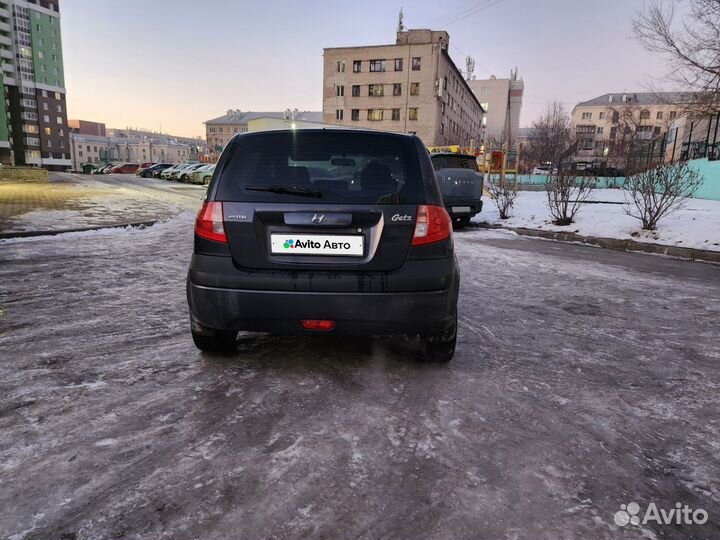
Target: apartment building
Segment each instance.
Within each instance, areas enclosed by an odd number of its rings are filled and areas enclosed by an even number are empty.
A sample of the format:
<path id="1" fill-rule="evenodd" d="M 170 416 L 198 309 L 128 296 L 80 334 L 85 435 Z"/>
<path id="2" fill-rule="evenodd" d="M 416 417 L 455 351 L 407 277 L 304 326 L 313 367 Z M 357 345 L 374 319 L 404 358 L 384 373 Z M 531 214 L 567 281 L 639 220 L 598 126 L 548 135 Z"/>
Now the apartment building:
<path id="1" fill-rule="evenodd" d="M 265 112 L 242 111 L 238 109 L 229 109 L 225 115 L 204 122 L 206 129 L 206 138 L 209 154 L 220 154 L 231 138 L 236 134 L 251 131 L 272 128 L 272 129 L 298 127 L 316 127 L 322 123 L 322 113 L 314 111 L 303 111 L 293 110 Z M 253 129 L 253 124 L 257 125 Z"/>
<path id="2" fill-rule="evenodd" d="M 324 48 L 323 101 L 323 123 L 340 126 L 373 129 L 417 134 L 427 146 L 458 145 L 480 147 L 483 141 L 483 108 L 448 53 L 449 35 L 443 31 L 401 29 L 397 32 L 395 44 L 330 48 Z"/>
<path id="3" fill-rule="evenodd" d="M 53 170 L 66 170 L 71 164 L 65 93 L 59 6 L 59 0 L 0 0 L 0 65 L 2 76 L 0 103 L 0 162 L 6 164 L 38 166 Z"/>
<path id="4" fill-rule="evenodd" d="M 578 104 L 572 111 L 571 126 L 577 145 L 575 161 L 580 162 L 606 162 L 613 165 L 615 161 L 626 159 L 629 153 L 638 153 L 652 148 L 654 140 L 658 152 L 667 142 L 664 138 L 670 124 L 679 116 L 683 114 L 684 105 L 688 100 L 685 94 L 672 92 L 660 93 L 627 93 L 606 94 Z"/>
<path id="5" fill-rule="evenodd" d="M 484 109 L 485 135 L 487 140 L 507 141 L 508 129 L 512 144 L 516 143 L 519 127 L 524 90 L 524 81 L 519 77 L 516 69 L 511 72 L 510 78 L 504 79 L 498 79 L 494 75 L 487 79 L 472 79 L 467 82 Z"/>
<path id="6" fill-rule="evenodd" d="M 77 133 L 87 135 L 95 135 L 103 137 L 107 135 L 106 131 L 106 127 L 104 123 L 75 119 L 68 119 L 68 125 L 70 133 Z"/>

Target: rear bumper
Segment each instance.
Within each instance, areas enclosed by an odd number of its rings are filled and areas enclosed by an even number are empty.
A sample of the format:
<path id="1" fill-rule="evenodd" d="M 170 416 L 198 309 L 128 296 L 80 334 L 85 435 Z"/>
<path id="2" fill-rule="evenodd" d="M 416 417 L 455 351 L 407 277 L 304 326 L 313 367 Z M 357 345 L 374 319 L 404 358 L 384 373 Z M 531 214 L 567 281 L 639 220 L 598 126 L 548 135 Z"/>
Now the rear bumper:
<path id="1" fill-rule="evenodd" d="M 444 290 L 416 292 L 348 293 L 252 290 L 232 289 L 197 285 L 188 279 L 187 286 L 188 302 L 193 320 L 210 329 L 258 331 L 287 334 L 308 333 L 299 322 L 304 319 L 327 319 L 337 321 L 333 334 L 374 335 L 405 334 L 431 334 L 441 331 L 454 316 L 456 310 L 459 284 L 457 278 L 452 286 Z"/>
<path id="2" fill-rule="evenodd" d="M 444 199 L 444 206 L 452 218 L 468 216 L 473 216 L 481 212 L 483 205 L 483 201 L 476 199 Z"/>

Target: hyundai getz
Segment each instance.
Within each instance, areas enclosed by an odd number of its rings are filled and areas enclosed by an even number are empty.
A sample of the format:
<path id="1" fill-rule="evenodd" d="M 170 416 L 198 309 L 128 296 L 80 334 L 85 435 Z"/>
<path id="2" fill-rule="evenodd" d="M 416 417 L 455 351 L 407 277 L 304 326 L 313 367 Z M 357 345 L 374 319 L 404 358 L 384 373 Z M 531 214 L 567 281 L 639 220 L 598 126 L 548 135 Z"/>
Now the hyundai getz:
<path id="1" fill-rule="evenodd" d="M 421 337 L 425 359 L 448 362 L 455 351 L 459 273 L 454 253 L 451 222 L 442 201 L 429 155 L 418 136 L 357 130 L 315 129 L 261 132 L 237 135 L 229 142 L 217 165 L 195 225 L 194 250 L 186 283 L 192 336 L 198 349 L 217 353 L 234 349 L 238 331 L 302 334 L 407 335 Z"/>

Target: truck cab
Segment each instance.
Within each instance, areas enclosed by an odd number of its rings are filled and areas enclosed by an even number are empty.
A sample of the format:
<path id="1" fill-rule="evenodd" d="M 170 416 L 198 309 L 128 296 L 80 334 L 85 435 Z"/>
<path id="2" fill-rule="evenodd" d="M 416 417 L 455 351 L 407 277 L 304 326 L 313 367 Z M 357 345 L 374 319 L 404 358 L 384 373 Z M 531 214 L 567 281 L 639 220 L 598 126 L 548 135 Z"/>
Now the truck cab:
<path id="1" fill-rule="evenodd" d="M 483 177 L 478 168 L 476 157 L 470 154 L 450 153 L 433 153 L 431 158 L 445 207 L 456 227 L 468 226 L 472 217 L 479 213 L 482 209 L 483 203 L 481 199 L 483 188 Z"/>

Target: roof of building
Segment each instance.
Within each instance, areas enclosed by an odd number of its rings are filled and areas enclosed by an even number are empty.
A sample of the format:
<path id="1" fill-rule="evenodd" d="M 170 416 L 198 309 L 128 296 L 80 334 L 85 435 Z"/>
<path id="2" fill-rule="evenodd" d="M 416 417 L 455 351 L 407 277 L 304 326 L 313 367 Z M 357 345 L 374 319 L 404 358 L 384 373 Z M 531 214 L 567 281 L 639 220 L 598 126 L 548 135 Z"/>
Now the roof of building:
<path id="1" fill-rule="evenodd" d="M 261 118 L 267 118 L 284 119 L 287 113 L 283 111 L 259 112 L 251 112 L 253 111 L 243 112 L 238 111 L 232 115 L 226 114 L 222 116 L 212 119 L 206 121 L 205 124 L 212 125 L 232 125 L 245 124 L 249 121 Z M 316 122 L 322 122 L 323 115 L 322 111 L 304 111 L 295 113 L 294 120 Z"/>
<path id="2" fill-rule="evenodd" d="M 577 106 L 606 106 L 611 103 L 616 104 L 623 104 L 623 95 L 630 98 L 630 104 L 643 105 L 655 105 L 681 103 L 690 101 L 692 97 L 692 93 L 674 92 L 623 92 L 621 93 L 608 93 L 584 102 L 579 103 Z M 612 96 L 612 101 L 609 100 Z"/>
<path id="3" fill-rule="evenodd" d="M 185 147 L 187 144 L 175 140 L 171 138 L 163 137 L 112 137 L 96 135 L 83 134 L 70 132 L 70 137 L 72 141 L 92 142 L 119 145 L 135 145 L 149 142 L 156 145 L 179 146 Z"/>

